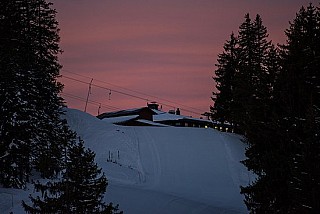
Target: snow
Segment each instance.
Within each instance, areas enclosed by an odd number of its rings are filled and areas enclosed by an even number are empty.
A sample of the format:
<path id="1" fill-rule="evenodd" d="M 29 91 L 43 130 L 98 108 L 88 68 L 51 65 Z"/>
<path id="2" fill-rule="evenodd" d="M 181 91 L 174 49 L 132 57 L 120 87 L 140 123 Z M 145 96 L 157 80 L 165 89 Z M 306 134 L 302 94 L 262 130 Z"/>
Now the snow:
<path id="1" fill-rule="evenodd" d="M 154 126 L 163 127 L 169 127 L 169 125 L 167 125 L 159 123 L 153 122 L 149 120 L 142 119 L 138 119 L 137 121 L 145 124 Z"/>
<path id="2" fill-rule="evenodd" d="M 119 126 L 106 122 L 79 110 L 68 109 L 65 116 L 70 126 L 85 142 L 85 146 L 96 152 L 96 161 L 106 174 L 109 183 L 105 197 L 105 201 L 120 205 L 120 209 L 127 213 L 133 214 L 137 213 L 153 213 L 157 214 L 186 213 L 204 214 L 209 213 L 247 213 L 243 202 L 244 198 L 240 193 L 240 185 L 247 185 L 254 177 L 239 161 L 244 159 L 245 146 L 241 141 L 241 137 L 234 134 L 220 132 L 213 129 L 207 129 L 183 127 L 150 127 L 146 126 L 136 127 Z M 0 209 L 6 213 L 12 211 L 23 214 L 20 200 L 27 200 L 28 194 L 34 192 L 30 186 L 29 191 L 15 190 L 0 188 Z M 19 198 L 12 200 L 8 191 Z"/>
<path id="3" fill-rule="evenodd" d="M 190 117 L 181 115 L 172 114 L 167 112 L 163 112 L 158 110 L 153 110 L 156 114 L 157 115 L 153 115 L 153 120 L 156 122 L 171 120 L 172 121 L 184 119 L 192 120 L 197 121 L 199 121 L 211 123 L 213 122 L 210 120 L 203 119 Z"/>
<path id="4" fill-rule="evenodd" d="M 135 118 L 139 117 L 139 115 L 131 115 L 127 116 L 121 116 L 117 117 L 105 118 L 101 119 L 106 122 L 116 124 L 114 123 L 119 123 L 126 122 L 130 120 L 137 119 Z"/>
<path id="5" fill-rule="evenodd" d="M 185 118 L 185 116 L 172 114 L 170 113 L 165 112 L 157 111 L 157 114 L 153 116 L 153 120 L 156 121 L 174 120 L 177 120 Z"/>

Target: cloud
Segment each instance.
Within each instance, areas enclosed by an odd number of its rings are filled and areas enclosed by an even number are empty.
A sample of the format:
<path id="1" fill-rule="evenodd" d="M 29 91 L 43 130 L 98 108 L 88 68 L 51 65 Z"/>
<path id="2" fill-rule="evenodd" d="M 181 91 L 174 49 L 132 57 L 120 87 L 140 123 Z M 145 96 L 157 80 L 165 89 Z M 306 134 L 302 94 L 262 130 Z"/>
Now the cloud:
<path id="1" fill-rule="evenodd" d="M 233 0 L 220 1 L 216 0 L 108 0 L 53 0 L 58 12 L 57 16 L 61 30 L 61 46 L 65 53 L 59 58 L 66 71 L 72 71 L 89 77 L 86 81 L 90 81 L 90 77 L 142 92 L 199 108 L 207 112 L 212 102 L 210 98 L 214 85 L 212 78 L 218 53 L 222 53 L 222 47 L 232 31 L 237 33 L 239 25 L 244 21 L 244 14 L 249 12 L 253 18 L 257 13 L 261 14 L 263 20 L 269 31 L 270 37 L 276 43 L 285 41 L 284 31 L 288 26 L 288 22 L 294 18 L 295 14 L 302 4 L 308 5 L 309 0 L 275 0 L 265 1 L 247 0 L 243 1 Z M 145 101 L 120 95 L 113 94 L 112 104 L 121 108 L 145 105 Z M 65 90 L 78 95 L 86 94 L 87 85 L 78 84 L 64 80 Z M 105 92 L 97 90 L 91 98 L 106 102 Z M 82 105 L 73 100 L 67 99 L 70 104 L 77 107 Z"/>

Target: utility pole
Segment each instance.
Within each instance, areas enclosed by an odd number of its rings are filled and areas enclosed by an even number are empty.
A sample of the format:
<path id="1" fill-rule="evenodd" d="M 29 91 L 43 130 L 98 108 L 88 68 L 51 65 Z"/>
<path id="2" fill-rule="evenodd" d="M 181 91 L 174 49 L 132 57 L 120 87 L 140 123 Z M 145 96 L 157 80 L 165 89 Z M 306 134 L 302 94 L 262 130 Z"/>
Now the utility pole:
<path id="1" fill-rule="evenodd" d="M 98 111 L 98 115 L 100 115 L 101 103 L 99 103 Z"/>
<path id="2" fill-rule="evenodd" d="M 86 112 L 88 102 L 89 96 L 91 93 L 91 87 L 93 79 L 94 78 L 92 78 L 89 84 L 89 86 L 87 96 L 85 107 L 84 112 Z"/>

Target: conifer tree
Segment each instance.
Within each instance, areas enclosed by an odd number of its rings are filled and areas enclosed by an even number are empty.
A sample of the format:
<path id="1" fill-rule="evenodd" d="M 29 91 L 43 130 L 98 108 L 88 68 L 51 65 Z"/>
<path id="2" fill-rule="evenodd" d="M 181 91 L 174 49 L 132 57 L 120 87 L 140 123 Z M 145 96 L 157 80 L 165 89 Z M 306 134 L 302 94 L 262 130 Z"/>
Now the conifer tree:
<path id="1" fill-rule="evenodd" d="M 224 44 L 224 49 L 223 53 L 219 54 L 217 59 L 218 63 L 216 65 L 217 69 L 215 71 L 215 75 L 213 78 L 215 81 L 218 92 L 213 92 L 212 100 L 214 101 L 214 106 L 211 106 L 210 109 L 213 116 L 212 118 L 223 123 L 226 121 L 233 123 L 233 118 L 231 117 L 231 113 L 233 102 L 234 77 L 236 72 L 238 60 L 237 62 L 237 39 L 233 33 L 232 33 L 229 40 Z"/>
<path id="2" fill-rule="evenodd" d="M 281 135 L 278 125 L 279 123 L 276 111 L 278 107 L 274 100 L 275 82 L 279 74 L 280 69 L 279 54 L 277 49 L 272 45 L 267 55 L 266 64 L 266 74 L 263 78 L 267 78 L 264 86 L 266 90 L 263 102 L 262 101 L 263 114 L 259 121 L 249 128 L 252 129 L 251 133 L 255 133 L 247 136 L 248 147 L 246 151 L 246 160 L 242 161 L 248 169 L 254 172 L 258 177 L 256 181 L 252 182 L 249 186 L 241 187 L 241 193 L 245 195 L 245 202 L 249 210 L 253 213 L 272 213 L 277 212 L 277 207 L 270 207 L 269 203 L 276 194 L 284 194 L 284 185 L 277 183 L 274 177 L 285 180 L 288 175 L 288 169 L 286 168 L 278 167 L 287 161 L 285 151 L 275 153 L 274 151 L 281 151 Z M 280 203 L 287 203 L 285 200 Z"/>
<path id="3" fill-rule="evenodd" d="M 94 161 L 95 154 L 90 150 L 85 150 L 82 140 L 79 144 L 73 147 L 68 154 L 69 161 L 67 161 L 66 170 L 66 176 L 65 174 L 66 184 L 69 189 L 69 197 L 73 199 L 70 204 L 76 213 L 95 213 L 105 209 L 103 202 L 102 204 L 103 194 L 106 190 L 107 184 L 107 180 L 104 174 L 101 175 L 101 170 Z"/>
<path id="4" fill-rule="evenodd" d="M 41 192 L 41 196 L 34 197 L 30 196 L 33 205 L 29 206 L 23 200 L 23 205 L 26 212 L 31 213 L 72 213 L 76 214 L 95 213 L 123 213 L 118 211 L 118 206 L 114 207 L 111 202 L 108 206 L 103 201 L 103 194 L 105 193 L 107 185 L 107 180 L 104 174 L 101 173 L 101 170 L 94 161 L 95 154 L 89 149 L 85 149 L 81 139 L 78 143 L 65 150 L 66 151 L 65 162 L 66 160 L 65 168 L 62 173 L 62 179 L 54 182 L 48 182 L 43 184 L 38 181 L 35 185 L 35 190 Z"/>
<path id="5" fill-rule="evenodd" d="M 246 153 L 247 159 L 243 162 L 248 168 L 259 176 L 259 179 L 247 187 L 242 187 L 241 191 L 245 196 L 245 202 L 248 208 L 253 212 L 257 212 L 255 205 L 257 200 L 261 204 L 266 204 L 262 202 L 269 201 L 273 189 L 269 187 L 269 183 L 263 182 L 269 178 L 265 176 L 270 166 L 274 167 L 275 161 L 279 157 L 270 155 L 270 147 L 276 138 L 270 139 L 270 136 L 277 136 L 274 126 L 276 120 L 272 117 L 273 113 L 273 94 L 276 76 L 278 75 L 280 67 L 278 50 L 268 40 L 267 28 L 262 24 L 262 18 L 258 15 L 252 21 L 248 13 L 246 14 L 244 22 L 240 25 L 235 52 L 233 72 L 232 91 L 229 95 L 231 100 L 230 111 L 230 118 L 240 127 L 240 131 L 245 134 L 245 142 L 249 144 Z M 271 211 L 266 205 L 265 211 Z M 222 104 L 228 104 L 228 103 L 222 100 Z M 223 106 L 219 102 L 217 105 Z"/>
<path id="6" fill-rule="evenodd" d="M 99 175 L 101 171 L 93 162 L 94 156 L 93 152 L 84 150 L 82 143 L 75 145 L 74 134 L 69 129 L 65 120 L 60 119 L 64 106 L 62 100 L 58 95 L 63 87 L 56 80 L 59 74 L 60 66 L 57 56 L 61 51 L 59 47 L 58 23 L 55 19 L 56 11 L 51 8 L 52 4 L 42 0 L 2 0 L 0 4 L 0 107 L 0 184 L 6 187 L 14 187 L 23 188 L 30 177 L 31 170 L 35 169 L 39 171 L 43 178 L 51 178 L 62 174 L 62 181 L 57 179 L 44 184 L 39 182 L 35 183 L 36 190 L 42 191 L 44 200 L 39 197 L 32 198 L 33 206 L 24 205 L 27 211 L 33 213 L 54 213 L 58 212 L 67 213 L 110 213 L 118 210 L 110 204 L 106 206 L 102 201 L 102 196 L 107 185 L 105 175 Z M 75 171 L 75 169 L 83 169 L 79 166 L 87 166 L 86 173 Z M 82 176 L 82 180 L 76 180 L 77 176 Z M 93 185 L 85 188 L 84 185 Z M 83 165 L 78 164 L 83 161 Z"/>
<path id="7" fill-rule="evenodd" d="M 311 4 L 307 8 L 302 7 L 286 32 L 287 38 L 287 44 L 283 46 L 283 55 L 282 53 L 283 67 L 278 84 L 278 93 L 276 97 L 278 102 L 282 106 L 279 118 L 280 124 L 279 128 L 282 132 L 283 139 L 288 157 L 288 165 L 283 167 L 288 167 L 290 171 L 288 179 L 286 180 L 289 200 L 288 207 L 289 212 L 316 213 L 320 211 L 320 206 L 319 195 L 320 186 L 319 182 L 320 178 L 319 168 L 320 162 L 319 120 L 320 92 L 320 26 L 320 10 Z"/>
<path id="8" fill-rule="evenodd" d="M 258 175 L 257 180 L 247 187 L 241 189 L 245 195 L 247 206 L 252 213 L 318 213 L 320 209 L 319 193 L 320 187 L 319 183 L 320 177 L 319 168 L 320 164 L 319 113 L 320 98 L 319 93 L 320 79 L 319 74 L 320 62 L 320 22 L 319 9 L 310 4 L 307 8 L 302 7 L 287 31 L 287 44 L 282 46 L 280 66 L 276 65 L 273 69 L 280 68 L 280 72 L 276 76 L 276 82 L 273 92 L 272 109 L 269 122 L 265 126 L 265 130 L 258 133 L 270 133 L 263 136 L 259 143 L 252 144 L 246 154 L 248 158 L 245 162 L 246 166 Z"/>
<path id="9" fill-rule="evenodd" d="M 51 9 L 51 4 L 43 0 L 2 0 L 0 4 L 0 82 L 0 151 L 0 181 L 4 186 L 23 187 L 29 176 L 33 166 L 40 170 L 43 176 L 49 177 L 59 170 L 59 142 L 64 141 L 63 130 L 67 124 L 60 119 L 63 103 L 58 94 L 62 90 L 62 85 L 56 81 L 61 67 L 56 59 L 60 51 L 58 44 L 59 40 L 57 22 L 55 18 L 55 10 Z M 50 167 L 41 166 L 44 158 L 50 163 Z M 57 151 L 53 155 L 52 151 Z"/>
<path id="10" fill-rule="evenodd" d="M 237 124 L 239 124 L 242 131 L 250 135 L 251 127 L 256 125 L 259 121 L 264 120 L 266 113 L 262 107 L 266 105 L 265 100 L 268 93 L 267 82 L 266 61 L 269 50 L 271 47 L 271 42 L 267 40 L 268 35 L 266 27 L 262 23 L 261 17 L 258 14 L 253 22 L 249 14 L 245 14 L 245 21 L 240 25 L 239 29 L 238 44 L 239 42 L 238 51 L 238 71 L 235 76 L 234 102 L 233 116 Z"/>
<path id="11" fill-rule="evenodd" d="M 0 39 L 0 70 L 1 74 L 0 83 L 0 136 L 0 183 L 7 187 L 23 187 L 31 170 L 30 161 L 30 154 L 31 150 L 30 146 L 32 141 L 32 130 L 35 128 L 30 119 L 35 117 L 36 112 L 33 110 L 34 104 L 30 98 L 34 88 L 32 85 L 32 71 L 25 69 L 26 61 L 26 44 L 23 29 L 27 29 L 26 24 L 23 20 L 25 19 L 23 9 L 24 3 L 22 2 L 5 0 L 0 2 L 0 30 L 1 34 Z"/>

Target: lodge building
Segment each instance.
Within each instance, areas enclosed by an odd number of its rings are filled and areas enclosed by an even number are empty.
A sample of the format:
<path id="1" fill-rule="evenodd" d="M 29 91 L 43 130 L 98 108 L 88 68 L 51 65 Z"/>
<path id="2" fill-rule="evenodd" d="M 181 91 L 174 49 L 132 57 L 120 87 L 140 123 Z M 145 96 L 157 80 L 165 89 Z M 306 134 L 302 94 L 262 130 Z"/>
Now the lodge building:
<path id="1" fill-rule="evenodd" d="M 166 112 L 159 110 L 159 106 L 156 102 L 148 103 L 146 107 L 116 111 L 103 113 L 96 117 L 102 120 L 105 120 L 118 125 L 131 126 L 153 126 L 164 127 L 168 126 L 185 127 L 209 128 L 213 128 L 217 129 L 221 131 L 229 131 L 232 129 L 227 125 L 222 125 L 214 122 L 210 120 L 203 119 L 186 116 L 181 115 L 180 109 L 172 110 Z"/>

